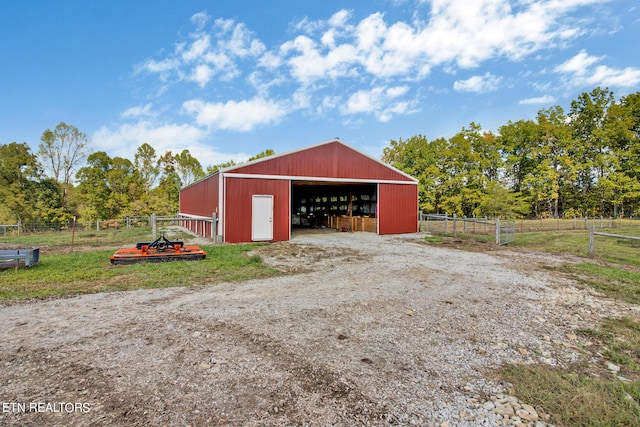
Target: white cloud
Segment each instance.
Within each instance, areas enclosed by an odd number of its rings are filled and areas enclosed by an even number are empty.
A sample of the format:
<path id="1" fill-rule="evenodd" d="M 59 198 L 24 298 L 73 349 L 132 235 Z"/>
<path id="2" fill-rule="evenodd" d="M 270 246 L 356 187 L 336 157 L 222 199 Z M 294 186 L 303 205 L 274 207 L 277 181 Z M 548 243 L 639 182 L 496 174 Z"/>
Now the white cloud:
<path id="1" fill-rule="evenodd" d="M 605 0 L 473 0 L 426 0 L 409 20 L 391 20 L 383 13 L 374 13 L 357 20 L 353 11 L 346 9 L 339 10 L 327 19 L 312 21 L 306 17 L 290 28 L 294 35 L 288 40 L 268 48 L 244 23 L 229 19 L 211 19 L 205 10 L 192 16 L 193 31 L 176 42 L 173 49 L 166 57 L 149 59 L 142 64 L 147 73 L 157 75 L 165 83 L 163 90 L 178 82 L 191 85 L 183 98 L 174 102 L 199 126 L 215 129 L 247 132 L 261 126 L 277 123 L 293 111 L 304 110 L 309 113 L 340 112 L 354 122 L 362 115 L 370 115 L 383 122 L 397 116 L 415 113 L 416 101 L 408 97 L 411 85 L 417 83 L 435 93 L 452 88 L 437 88 L 425 79 L 435 68 L 457 76 L 464 70 L 479 67 L 488 61 L 520 61 L 525 57 L 567 44 L 588 31 L 590 17 L 579 22 L 570 15 L 576 10 Z M 618 70 L 600 65 L 602 58 L 588 56 L 585 51 L 558 67 L 556 73 L 574 76 L 585 82 L 598 81 L 619 84 L 638 81 L 638 71 L 630 68 Z M 484 93 L 497 90 L 502 82 L 501 77 L 478 69 L 470 78 L 455 81 L 453 89 L 459 92 Z M 546 103 L 556 99 L 548 96 L 520 100 L 521 104 Z M 216 98 L 208 99 L 196 90 L 205 89 Z M 227 90 L 237 91 L 238 95 L 228 96 Z M 135 118 L 136 109 L 126 113 Z M 538 93 L 552 93 L 550 88 Z"/>
<path id="2" fill-rule="evenodd" d="M 523 105 L 529 105 L 544 104 L 548 105 L 552 104 L 556 102 L 556 98 L 553 96 L 549 95 L 545 95 L 545 96 L 530 98 L 523 99 L 518 102 L 518 104 Z"/>
<path id="3" fill-rule="evenodd" d="M 403 96 L 408 92 L 409 88 L 405 86 L 388 88 L 384 87 L 378 87 L 368 90 L 360 90 L 350 96 L 345 105 L 341 107 L 341 113 L 346 115 L 361 114 L 373 114 L 379 122 L 387 122 L 394 116 L 412 112 L 413 102 L 396 99 Z"/>
<path id="4" fill-rule="evenodd" d="M 195 82 L 200 88 L 204 88 L 211 80 L 217 76 L 224 81 L 228 81 L 241 74 L 238 61 L 259 58 L 266 50 L 264 44 L 242 23 L 236 23 L 232 20 L 217 19 L 209 31 L 205 31 L 205 25 L 209 18 L 207 12 L 199 12 L 192 17 L 192 21 L 196 26 L 196 31 L 189 35 L 186 39 L 176 43 L 173 51 L 164 59 L 148 59 L 138 68 L 152 74 L 158 74 L 163 81 L 173 80 L 173 82 L 190 81 Z"/>
<path id="5" fill-rule="evenodd" d="M 580 75 L 584 75 L 588 68 L 600 61 L 603 57 L 597 57 L 588 55 L 586 51 L 582 50 L 580 53 L 556 67 L 555 66 L 555 71 L 561 73 L 575 73 Z"/>
<path id="6" fill-rule="evenodd" d="M 502 79 L 488 72 L 481 76 L 474 76 L 466 80 L 459 80 L 454 82 L 453 89 L 459 92 L 466 92 L 483 93 L 497 90 Z"/>
<path id="7" fill-rule="evenodd" d="M 584 49 L 581 52 L 563 63 L 555 67 L 554 71 L 565 76 L 568 84 L 575 87 L 587 87 L 600 86 L 611 87 L 632 88 L 640 85 L 640 69 L 629 67 L 618 69 L 603 65 L 596 65 L 604 59 L 604 57 L 590 56 Z"/>
<path id="8" fill-rule="evenodd" d="M 207 12 L 206 11 L 202 11 L 193 15 L 190 20 L 195 25 L 198 30 L 202 30 L 209 20 L 210 18 Z"/>
<path id="9" fill-rule="evenodd" d="M 210 37 L 207 35 L 201 35 L 193 41 L 190 46 L 186 51 L 183 51 L 181 56 L 184 61 L 189 62 L 197 60 L 202 58 L 206 52 L 210 49 L 211 45 Z"/>
<path id="10" fill-rule="evenodd" d="M 179 66 L 179 61 L 172 58 L 167 58 L 162 60 L 158 61 L 151 59 L 145 61 L 141 68 L 151 73 L 155 73 L 162 74 L 171 71 L 175 69 Z"/>
<path id="11" fill-rule="evenodd" d="M 282 60 L 276 61 L 271 57 L 270 64 L 287 64 L 291 75 L 305 86 L 320 80 L 369 76 L 373 78 L 400 78 L 414 80 L 423 78 L 436 66 L 466 68 L 477 67 L 485 61 L 499 57 L 517 61 L 543 48 L 560 45 L 581 35 L 586 30 L 564 18 L 568 12 L 601 0 L 550 0 L 538 2 L 522 2 L 515 4 L 507 0 L 432 0 L 428 22 L 416 18 L 411 22 L 398 21 L 388 24 L 383 13 L 374 13 L 351 25 L 352 13 L 346 10 L 339 11 L 326 21 L 303 20 L 296 28 L 304 33 L 283 44 L 277 54 Z"/>
<path id="12" fill-rule="evenodd" d="M 243 23 L 240 23 L 233 26 L 229 39 L 221 38 L 218 45 L 233 55 L 240 58 L 249 57 L 256 57 L 263 53 L 266 49 L 265 45 L 258 39 L 254 37 L 253 33 L 247 29 Z"/>
<path id="13" fill-rule="evenodd" d="M 205 64 L 201 64 L 194 68 L 189 80 L 195 81 L 201 88 L 205 87 L 206 85 L 211 79 L 213 75 L 214 71 L 209 65 Z"/>
<path id="14" fill-rule="evenodd" d="M 274 123 L 280 120 L 286 114 L 286 110 L 276 102 L 260 98 L 255 98 L 251 100 L 235 101 L 228 101 L 224 103 L 212 103 L 197 99 L 186 101 L 183 105 L 183 109 L 188 113 L 195 116 L 197 123 L 201 125 L 216 129 L 236 131 L 249 131 L 259 126 Z"/>
<path id="15" fill-rule="evenodd" d="M 132 124 L 123 124 L 114 129 L 104 126 L 94 133 L 91 138 L 94 145 L 98 147 L 109 147 L 109 155 L 113 157 L 121 157 L 133 161 L 136 151 L 145 142 L 155 149 L 157 156 L 163 155 L 167 150 L 176 154 L 186 149 L 201 163 L 203 167 L 223 163 L 230 160 L 243 161 L 250 157 L 245 153 L 224 153 L 204 143 L 207 135 L 202 129 L 187 124 L 169 123 L 158 123 L 147 120 L 142 120 Z"/>
<path id="16" fill-rule="evenodd" d="M 147 105 L 141 106 L 132 107 L 124 111 L 121 115 L 122 118 L 149 117 L 155 117 L 158 113 L 152 111 L 152 104 L 148 103 Z"/>

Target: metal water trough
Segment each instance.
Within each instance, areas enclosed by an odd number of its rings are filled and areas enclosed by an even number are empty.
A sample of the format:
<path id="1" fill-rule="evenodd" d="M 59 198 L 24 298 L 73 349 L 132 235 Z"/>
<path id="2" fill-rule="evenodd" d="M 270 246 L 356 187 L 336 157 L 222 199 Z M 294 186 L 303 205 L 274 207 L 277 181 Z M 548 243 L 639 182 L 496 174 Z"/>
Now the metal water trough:
<path id="1" fill-rule="evenodd" d="M 25 249 L 16 249 L 0 250 L 0 268 L 9 268 L 16 267 L 23 265 L 26 267 L 30 267 L 36 264 L 39 260 L 39 248 L 29 248 Z"/>

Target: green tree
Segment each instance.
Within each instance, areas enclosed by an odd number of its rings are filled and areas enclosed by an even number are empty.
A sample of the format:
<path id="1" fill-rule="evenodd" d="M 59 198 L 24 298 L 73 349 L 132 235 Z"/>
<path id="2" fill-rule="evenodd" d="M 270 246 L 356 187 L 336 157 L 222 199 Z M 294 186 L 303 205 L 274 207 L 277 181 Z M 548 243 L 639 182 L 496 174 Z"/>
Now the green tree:
<path id="1" fill-rule="evenodd" d="M 206 175 L 210 175 L 215 173 L 219 171 L 220 170 L 233 166 L 237 165 L 237 163 L 233 160 L 229 160 L 229 161 L 214 165 L 211 165 L 207 166 L 206 171 Z"/>
<path id="2" fill-rule="evenodd" d="M 158 161 L 155 149 L 147 143 L 143 143 L 137 150 L 134 157 L 134 161 L 144 194 L 145 195 L 149 195 L 150 191 L 155 185 L 159 176 L 160 171 L 157 165 Z"/>
<path id="3" fill-rule="evenodd" d="M 190 152 L 186 149 L 174 156 L 175 162 L 175 168 L 180 178 L 182 186 L 186 186 L 189 185 L 205 176 L 204 171 L 199 161 L 189 153 Z"/>
<path id="4" fill-rule="evenodd" d="M 39 146 L 38 155 L 48 175 L 61 185 L 63 205 L 66 202 L 66 198 L 73 175 L 76 169 L 81 165 L 85 158 L 89 141 L 87 135 L 79 131 L 77 127 L 60 122 L 53 131 L 48 129 L 43 132 Z"/>
<path id="5" fill-rule="evenodd" d="M 37 212 L 33 203 L 37 194 L 37 180 L 40 176 L 40 167 L 36 157 L 25 142 L 21 144 L 14 142 L 0 146 L 0 221 L 7 223 L 32 220 L 37 217 Z"/>
<path id="6" fill-rule="evenodd" d="M 574 148 L 570 151 L 576 160 L 577 171 L 576 192 L 579 193 L 581 211 L 594 215 L 598 212 L 603 213 L 605 201 L 603 197 L 604 193 L 600 188 L 596 188 L 599 181 L 612 171 L 611 166 L 611 159 L 612 153 L 608 144 L 607 129 L 607 111 L 614 102 L 614 94 L 607 89 L 597 87 L 589 93 L 582 93 L 576 100 L 572 101 L 569 115 L 570 125 L 574 142 Z"/>
<path id="7" fill-rule="evenodd" d="M 107 206 L 110 211 L 113 218 L 117 217 L 130 216 L 129 211 L 130 204 L 141 195 L 140 182 L 137 171 L 130 160 L 120 157 L 116 157 L 111 160 L 111 164 L 107 174 L 107 184 L 110 190 Z"/>
<path id="8" fill-rule="evenodd" d="M 161 172 L 158 186 L 154 190 L 150 202 L 152 208 L 155 213 L 166 216 L 172 216 L 177 212 L 179 205 L 179 194 L 181 186 L 181 181 L 176 169 L 177 163 L 176 159 L 171 152 L 167 152 L 158 159 L 158 167 Z"/>
<path id="9" fill-rule="evenodd" d="M 112 191 L 109 187 L 108 182 L 108 174 L 112 167 L 112 159 L 103 151 L 90 154 L 87 159 L 87 165 L 79 170 L 76 175 L 78 182 L 77 191 L 80 202 L 79 212 L 81 217 L 81 222 L 86 225 L 91 224 L 97 220 L 112 219 L 113 207 L 108 202 Z"/>
<path id="10" fill-rule="evenodd" d="M 267 149 L 260 153 L 259 153 L 256 155 L 249 158 L 248 161 L 256 160 L 262 158 L 276 154 L 274 153 L 276 152 L 272 149 Z"/>
<path id="11" fill-rule="evenodd" d="M 530 207 L 528 203 L 520 193 L 508 190 L 501 185 L 496 181 L 492 181 L 488 183 L 485 193 L 482 195 L 480 203 L 475 212 L 476 216 L 484 216 L 505 219 L 513 219 L 528 215 L 530 211 Z"/>
<path id="12" fill-rule="evenodd" d="M 505 158 L 505 172 L 512 189 L 517 192 L 523 191 L 526 177 L 533 173 L 536 163 L 534 152 L 537 145 L 539 145 L 539 137 L 538 124 L 530 120 L 523 120 L 516 122 L 511 121 L 499 128 L 499 135 L 500 149 Z"/>

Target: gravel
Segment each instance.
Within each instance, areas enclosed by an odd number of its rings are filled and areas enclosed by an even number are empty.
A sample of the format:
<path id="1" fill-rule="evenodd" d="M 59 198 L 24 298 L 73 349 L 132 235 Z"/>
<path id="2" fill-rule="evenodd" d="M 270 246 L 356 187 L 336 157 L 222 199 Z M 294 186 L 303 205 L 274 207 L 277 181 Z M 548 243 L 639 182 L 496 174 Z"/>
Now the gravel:
<path id="1" fill-rule="evenodd" d="M 543 408 L 533 408 L 509 395 L 509 386 L 500 381 L 497 370 L 506 363 L 544 363 L 557 367 L 589 356 L 593 363 L 604 363 L 582 350 L 578 329 L 592 327 L 603 318 L 618 315 L 640 318 L 638 309 L 582 289 L 543 265 L 559 265 L 574 260 L 487 246 L 474 252 L 424 244 L 418 234 L 396 236 L 320 231 L 296 234 L 293 240 L 262 246 L 255 251 L 267 262 L 284 273 L 279 277 L 238 283 L 94 294 L 53 300 L 4 303 L 0 308 L 4 335 L 0 345 L 0 425 L 80 426 L 191 425 L 285 426 L 418 425 L 422 426 L 547 425 Z"/>

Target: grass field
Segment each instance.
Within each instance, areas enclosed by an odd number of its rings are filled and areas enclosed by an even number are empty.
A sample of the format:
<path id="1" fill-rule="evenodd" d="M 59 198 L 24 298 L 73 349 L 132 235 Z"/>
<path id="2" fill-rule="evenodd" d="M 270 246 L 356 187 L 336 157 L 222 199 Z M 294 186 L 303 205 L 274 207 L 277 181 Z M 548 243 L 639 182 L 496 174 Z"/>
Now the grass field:
<path id="1" fill-rule="evenodd" d="M 149 229 L 134 229 L 82 232 L 75 235 L 72 249 L 70 233 L 52 233 L 0 238 L 0 244 L 41 247 L 40 261 L 31 269 L 13 268 L 0 270 L 0 299 L 17 299 L 144 288 L 154 288 L 208 284 L 272 276 L 277 272 L 262 264 L 260 257 L 245 255 L 257 245 L 214 245 L 201 247 L 208 254 L 205 260 L 161 263 L 146 263 L 113 266 L 110 262 L 110 257 L 118 247 L 133 247 L 137 241 L 151 241 Z M 178 235 L 167 238 L 174 240 L 179 239 Z"/>

